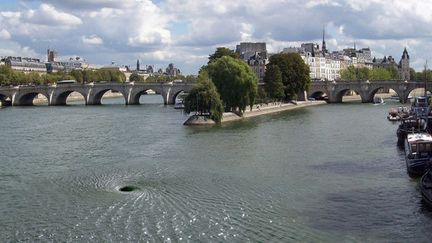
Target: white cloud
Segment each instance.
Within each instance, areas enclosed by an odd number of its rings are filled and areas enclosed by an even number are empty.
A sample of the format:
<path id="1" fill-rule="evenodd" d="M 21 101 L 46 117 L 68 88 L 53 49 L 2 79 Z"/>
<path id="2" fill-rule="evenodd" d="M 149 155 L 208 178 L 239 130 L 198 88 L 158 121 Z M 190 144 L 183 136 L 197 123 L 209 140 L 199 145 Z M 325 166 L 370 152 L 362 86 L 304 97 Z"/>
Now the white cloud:
<path id="1" fill-rule="evenodd" d="M 86 22 L 91 23 L 93 29 L 97 29 L 101 35 L 123 42 L 123 46 L 126 44 L 133 47 L 139 47 L 147 45 L 163 45 L 171 43 L 171 33 L 168 28 L 169 23 L 172 20 L 170 16 L 166 15 L 159 7 L 149 0 L 142 0 L 140 1 L 127 1 L 127 4 L 115 9 L 106 7 L 100 9 L 83 12 L 82 17 Z"/>
<path id="2" fill-rule="evenodd" d="M 73 27 L 82 24 L 81 19 L 71 14 L 59 11 L 52 6 L 47 4 L 41 4 L 38 10 L 29 10 L 25 12 L 21 16 L 22 21 L 30 24 L 43 25 L 52 26 L 56 26 Z"/>
<path id="3" fill-rule="evenodd" d="M 0 40 L 7 40 L 11 38 L 11 34 L 5 29 L 1 29 L 3 30 L 0 30 Z"/>
<path id="4" fill-rule="evenodd" d="M 81 39 L 84 44 L 93 45 L 102 45 L 103 43 L 103 39 L 95 35 L 90 35 L 92 36 L 81 36 Z"/>

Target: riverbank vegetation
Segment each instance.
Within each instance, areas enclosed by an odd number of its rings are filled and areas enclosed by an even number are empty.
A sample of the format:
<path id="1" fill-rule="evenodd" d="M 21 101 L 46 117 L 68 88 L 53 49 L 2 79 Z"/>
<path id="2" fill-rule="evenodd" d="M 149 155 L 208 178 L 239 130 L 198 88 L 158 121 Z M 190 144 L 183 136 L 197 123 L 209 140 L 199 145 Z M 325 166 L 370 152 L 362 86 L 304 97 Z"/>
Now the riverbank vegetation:
<path id="1" fill-rule="evenodd" d="M 395 80 L 399 79 L 399 75 L 398 72 L 399 71 L 394 68 L 376 68 L 370 69 L 365 67 L 361 68 L 357 68 L 353 66 L 349 66 L 348 68 L 341 71 L 341 79 L 344 80 Z"/>
<path id="2" fill-rule="evenodd" d="M 125 75 L 120 71 L 103 69 L 97 70 L 75 70 L 69 73 L 62 72 L 50 73 L 43 73 L 31 72 L 27 73 L 19 71 L 13 70 L 7 65 L 2 65 L 0 68 L 0 85 L 5 86 L 14 85 L 24 85 L 33 84 L 38 85 L 49 84 L 53 84 L 61 80 L 75 80 L 79 83 L 99 82 L 103 81 L 112 82 L 124 82 L 126 79 Z"/>
<path id="3" fill-rule="evenodd" d="M 183 82 L 189 83 L 193 83 L 197 82 L 198 79 L 197 76 L 193 75 L 188 75 L 184 76 L 184 75 L 171 76 L 165 75 L 153 75 L 155 76 L 150 76 L 148 77 L 144 80 L 138 82 L 157 82 L 161 83 L 172 82 L 176 80 L 180 80 Z M 132 81 L 131 79 L 132 75 L 130 78 L 130 81 Z"/>
<path id="4" fill-rule="evenodd" d="M 228 56 L 223 56 L 210 63 L 208 66 L 204 67 L 212 81 L 215 85 L 220 95 L 226 111 L 237 111 L 241 114 L 245 111 L 247 106 L 253 107 L 257 93 L 258 79 L 248 64 L 241 60 Z"/>
<path id="5" fill-rule="evenodd" d="M 184 111 L 188 114 L 192 112 L 196 112 L 202 116 L 204 115 L 215 121 L 216 123 L 220 123 L 223 113 L 224 109 L 221 101 L 220 96 L 214 84 L 209 78 L 207 73 L 204 71 L 199 74 L 197 85 L 196 84 L 185 98 L 184 103 L 185 108 Z"/>
<path id="6" fill-rule="evenodd" d="M 216 107 L 219 107 L 218 99 L 222 105 L 223 110 L 238 113 L 241 117 L 248 106 L 252 109 L 255 102 L 264 103 L 284 100 L 288 101 L 296 98 L 298 93 L 308 89 L 310 83 L 309 68 L 304 62 L 298 54 L 276 54 L 270 57 L 270 61 L 267 67 L 264 80 L 266 86 L 258 88 L 258 80 L 257 76 L 249 65 L 238 57 L 240 56 L 232 50 L 225 48 L 217 48 L 214 54 L 211 54 L 207 65 L 201 68 L 199 80 L 203 74 L 206 81 L 199 81 L 192 91 L 185 99 L 185 108 L 188 113 L 195 111 L 213 116 L 213 112 L 218 112 L 216 108 L 212 110 L 209 104 L 215 102 Z"/>
<path id="7" fill-rule="evenodd" d="M 308 90 L 311 82 L 309 74 L 310 73 L 309 68 L 297 53 L 289 53 L 285 54 L 275 54 L 270 57 L 264 79 L 265 83 L 266 91 L 268 98 L 275 99 L 280 99 L 282 98 L 287 101 L 297 98 L 297 94 L 305 90 Z"/>

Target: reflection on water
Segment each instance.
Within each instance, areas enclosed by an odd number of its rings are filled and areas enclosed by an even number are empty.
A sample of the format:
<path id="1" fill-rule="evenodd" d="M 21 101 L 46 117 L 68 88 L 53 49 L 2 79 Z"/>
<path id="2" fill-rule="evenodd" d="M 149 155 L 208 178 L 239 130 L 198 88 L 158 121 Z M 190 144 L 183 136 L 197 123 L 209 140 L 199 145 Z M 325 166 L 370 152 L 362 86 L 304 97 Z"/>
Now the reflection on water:
<path id="1" fill-rule="evenodd" d="M 113 104 L 94 107 L 81 105 L 64 107 L 12 107 L 1 110 L 0 173 L 0 235 L 7 241 L 188 241 L 256 241 L 260 242 L 289 241 L 426 241 L 432 237 L 431 211 L 422 204 L 416 181 L 406 175 L 403 152 L 396 148 L 395 124 L 388 122 L 385 117 L 390 105 L 346 104 L 315 107 L 242 121 L 209 128 L 181 126 L 186 117 L 181 111 L 162 105 L 161 96 L 144 96 L 140 106 L 124 106 L 122 98 L 108 100 Z M 123 192 L 119 190 L 130 185 L 134 190 Z"/>

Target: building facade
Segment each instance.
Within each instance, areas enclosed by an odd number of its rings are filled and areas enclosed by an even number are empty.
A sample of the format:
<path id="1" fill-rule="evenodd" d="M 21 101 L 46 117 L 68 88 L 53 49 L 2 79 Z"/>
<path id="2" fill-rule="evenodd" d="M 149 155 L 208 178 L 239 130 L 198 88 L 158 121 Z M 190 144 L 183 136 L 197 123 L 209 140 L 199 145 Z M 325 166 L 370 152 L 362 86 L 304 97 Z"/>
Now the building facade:
<path id="1" fill-rule="evenodd" d="M 399 63 L 399 74 L 401 79 L 404 80 L 411 80 L 410 73 L 410 58 L 408 52 L 405 47 L 401 59 Z"/>
<path id="2" fill-rule="evenodd" d="M 410 57 L 406 48 L 405 48 L 398 64 L 392 56 L 388 56 L 388 57 L 384 56 L 384 58 L 374 58 L 372 61 L 373 68 L 391 68 L 396 69 L 399 75 L 399 79 L 404 80 L 411 80 L 410 73 L 410 60 L 409 62 Z"/>
<path id="3" fill-rule="evenodd" d="M 245 61 L 252 69 L 255 73 L 259 81 L 259 82 L 263 82 L 265 74 L 266 66 L 268 63 L 268 55 L 266 47 L 266 43 L 261 43 L 243 42 L 236 46 L 236 53 L 240 54 L 241 59 Z"/>
<path id="4" fill-rule="evenodd" d="M 181 73 L 180 69 L 176 68 L 173 63 L 170 63 L 166 69 L 165 71 L 166 75 L 173 77 L 180 75 Z"/>
<path id="5" fill-rule="evenodd" d="M 45 72 L 47 71 L 45 62 L 42 62 L 40 59 L 36 58 L 19 57 L 15 57 L 9 56 L 4 59 L 5 65 L 9 66 L 14 70 L 26 72 Z"/>

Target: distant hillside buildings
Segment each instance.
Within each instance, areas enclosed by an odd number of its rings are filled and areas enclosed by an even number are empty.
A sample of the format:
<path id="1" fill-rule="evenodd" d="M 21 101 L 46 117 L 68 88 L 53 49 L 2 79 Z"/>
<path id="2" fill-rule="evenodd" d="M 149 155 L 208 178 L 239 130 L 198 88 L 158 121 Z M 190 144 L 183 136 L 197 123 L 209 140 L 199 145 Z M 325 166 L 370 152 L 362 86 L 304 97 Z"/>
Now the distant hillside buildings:
<path id="1" fill-rule="evenodd" d="M 410 64 L 408 50 L 404 49 L 401 59 L 398 64 L 391 55 L 382 59 L 372 58 L 372 56 L 370 48 L 365 48 L 357 49 L 355 43 L 353 48 L 347 48 L 342 50 L 330 52 L 327 48 L 325 37 L 325 33 L 323 30 L 323 36 L 321 48 L 317 43 L 304 43 L 299 47 L 290 47 L 283 49 L 282 53 L 298 53 L 310 68 L 310 75 L 311 79 L 324 80 L 337 80 L 341 78 L 341 71 L 351 66 L 358 68 L 393 68 L 398 72 L 400 80 L 410 80 Z M 269 61 L 270 54 L 267 52 L 266 43 L 261 43 L 243 42 L 236 46 L 236 51 L 240 56 L 253 70 L 261 83 L 264 79 L 266 67 Z"/>
<path id="2" fill-rule="evenodd" d="M 96 69 L 96 66 L 89 64 L 84 60 L 79 57 L 71 58 L 67 61 L 56 61 L 57 54 L 54 50 L 48 49 L 47 52 L 47 61 L 45 62 L 37 58 L 21 57 L 8 56 L 1 59 L 1 63 L 10 66 L 14 70 L 26 72 L 42 72 L 50 73 L 62 71 L 67 72 L 74 70 L 92 69 Z"/>
<path id="3" fill-rule="evenodd" d="M 175 77 L 180 75 L 182 74 L 180 70 L 172 63 L 168 64 L 169 65 L 165 68 L 165 72 L 162 68 L 159 68 L 156 72 L 154 65 L 146 65 L 145 68 L 141 68 L 141 65 L 139 60 L 137 60 L 135 70 L 128 70 L 131 72 L 137 73 L 137 74 L 146 78 L 149 76 L 153 76 L 164 75 L 171 77 Z"/>
<path id="4" fill-rule="evenodd" d="M 159 68 L 156 72 L 154 65 L 146 65 L 144 70 L 141 68 L 139 59 L 137 60 L 136 69 L 134 70 L 129 67 L 131 66 L 120 66 L 113 62 L 111 64 L 100 67 L 88 63 L 80 57 L 73 57 L 65 61 L 56 60 L 58 55 L 56 51 L 52 49 L 47 49 L 47 61 L 43 61 L 37 58 L 19 57 L 7 56 L 9 57 L 0 57 L 0 65 L 8 65 L 14 70 L 26 72 L 54 73 L 59 72 L 70 72 L 74 70 L 90 70 L 101 69 L 121 71 L 124 72 L 127 78 L 134 72 L 146 78 L 149 76 L 155 76 L 164 75 L 174 77 L 181 75 L 181 70 L 171 63 L 164 69 Z"/>
<path id="5" fill-rule="evenodd" d="M 298 53 L 310 68 L 310 75 L 311 79 L 330 80 L 337 80 L 341 78 L 340 73 L 343 70 L 351 66 L 358 68 L 394 68 L 399 74 L 399 78 L 403 80 L 410 80 L 410 75 L 409 56 L 406 47 L 398 65 L 391 56 L 380 59 L 372 58 L 371 52 L 370 48 L 363 48 L 358 50 L 354 44 L 354 48 L 348 48 L 338 51 L 329 52 L 326 46 L 325 37 L 325 33 L 323 32 L 322 48 L 320 49 L 319 45 L 314 43 L 309 43 L 301 44 L 301 47 L 291 47 L 283 49 L 283 53 Z"/>

